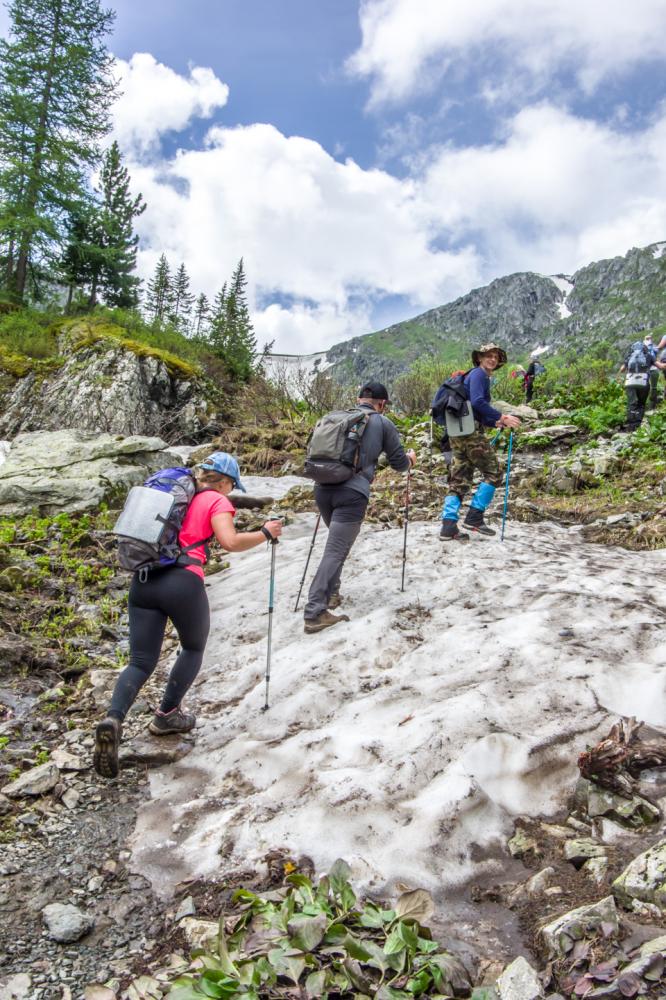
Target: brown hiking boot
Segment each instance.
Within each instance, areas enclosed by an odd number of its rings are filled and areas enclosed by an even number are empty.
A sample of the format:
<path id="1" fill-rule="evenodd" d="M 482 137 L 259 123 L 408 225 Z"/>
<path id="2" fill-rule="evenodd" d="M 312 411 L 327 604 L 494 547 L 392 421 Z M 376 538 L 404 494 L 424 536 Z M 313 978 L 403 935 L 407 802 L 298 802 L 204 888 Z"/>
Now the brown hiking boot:
<path id="1" fill-rule="evenodd" d="M 342 601 L 342 596 L 339 592 L 335 592 L 337 593 L 332 594 L 328 602 L 328 609 L 333 610 L 337 608 L 341 605 Z"/>
<path id="2" fill-rule="evenodd" d="M 327 609 L 314 619 L 304 619 L 304 632 L 310 634 L 319 632 L 340 622 L 350 620 L 347 615 L 333 615 Z"/>
<path id="3" fill-rule="evenodd" d="M 96 772 L 101 776 L 107 778 L 115 778 L 119 771 L 118 753 L 122 732 L 122 724 L 118 719 L 108 716 L 98 724 L 95 731 L 95 743 L 93 757 L 93 765 Z"/>
<path id="4" fill-rule="evenodd" d="M 148 727 L 151 734 L 158 736 L 186 733 L 191 731 L 195 726 L 197 718 L 193 715 L 184 713 L 179 706 L 165 714 L 158 709 Z"/>

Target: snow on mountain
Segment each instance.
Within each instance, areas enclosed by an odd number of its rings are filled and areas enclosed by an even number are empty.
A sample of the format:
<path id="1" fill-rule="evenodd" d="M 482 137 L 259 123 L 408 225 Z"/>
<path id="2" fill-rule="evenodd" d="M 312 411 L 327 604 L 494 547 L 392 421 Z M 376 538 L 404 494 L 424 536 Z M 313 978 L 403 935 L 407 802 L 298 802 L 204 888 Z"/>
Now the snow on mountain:
<path id="1" fill-rule="evenodd" d="M 571 311 L 566 307 L 566 297 L 570 294 L 574 287 L 574 283 L 568 278 L 563 275 L 557 275 L 555 276 L 549 275 L 550 280 L 558 287 L 563 294 L 562 300 L 558 305 L 559 314 L 561 319 L 565 319 L 571 315 Z"/>

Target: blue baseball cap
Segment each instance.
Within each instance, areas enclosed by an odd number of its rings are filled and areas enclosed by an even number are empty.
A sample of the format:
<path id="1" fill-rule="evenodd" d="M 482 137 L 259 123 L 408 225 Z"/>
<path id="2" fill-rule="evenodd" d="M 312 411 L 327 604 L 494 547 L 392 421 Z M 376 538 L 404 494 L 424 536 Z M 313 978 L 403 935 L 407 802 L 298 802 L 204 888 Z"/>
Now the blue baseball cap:
<path id="1" fill-rule="evenodd" d="M 240 471 L 238 463 L 234 457 L 227 453 L 218 451 L 213 453 L 207 457 L 203 463 L 200 463 L 199 468 L 209 471 L 213 471 L 228 477 L 234 482 L 234 488 L 245 493 L 247 492 L 240 479 Z"/>

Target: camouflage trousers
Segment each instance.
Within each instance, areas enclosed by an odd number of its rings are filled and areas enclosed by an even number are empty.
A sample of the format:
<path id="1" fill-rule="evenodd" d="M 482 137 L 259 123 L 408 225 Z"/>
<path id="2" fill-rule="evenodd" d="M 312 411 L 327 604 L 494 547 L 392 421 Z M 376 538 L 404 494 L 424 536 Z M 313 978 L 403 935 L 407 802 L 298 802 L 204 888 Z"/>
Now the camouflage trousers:
<path id="1" fill-rule="evenodd" d="M 449 474 L 448 488 L 450 493 L 456 493 L 462 501 L 466 493 L 472 489 L 474 470 L 479 470 L 483 480 L 495 487 L 500 486 L 503 479 L 496 453 L 483 430 L 477 424 L 477 429 L 470 435 L 450 438 L 450 444 L 453 454 L 453 458 Z"/>

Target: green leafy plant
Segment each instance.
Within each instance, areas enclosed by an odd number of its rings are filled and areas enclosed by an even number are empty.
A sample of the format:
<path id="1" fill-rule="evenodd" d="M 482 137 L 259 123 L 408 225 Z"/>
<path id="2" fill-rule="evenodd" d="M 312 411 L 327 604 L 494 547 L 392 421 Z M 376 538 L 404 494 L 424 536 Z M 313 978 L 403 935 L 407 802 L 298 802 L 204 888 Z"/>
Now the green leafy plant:
<path id="1" fill-rule="evenodd" d="M 296 988 L 304 998 L 359 996 L 387 1000 L 408 1000 L 415 997 L 437 996 L 440 1000 L 471 988 L 468 976 L 460 961 L 433 941 L 430 930 L 420 922 L 433 914 L 432 898 L 424 889 L 403 893 L 391 910 L 369 900 L 359 901 L 349 881 L 350 868 L 340 859 L 316 885 L 301 872 L 286 876 L 284 889 L 261 896 L 241 888 L 232 897 L 238 910 L 230 917 L 221 917 L 216 950 L 193 952 L 193 969 L 173 982 L 169 995 L 170 1000 L 198 1000 L 202 997 L 230 998 L 240 996 L 250 999 L 292 996 Z"/>

